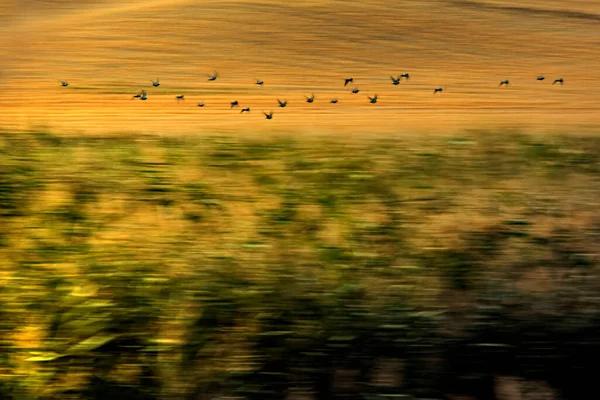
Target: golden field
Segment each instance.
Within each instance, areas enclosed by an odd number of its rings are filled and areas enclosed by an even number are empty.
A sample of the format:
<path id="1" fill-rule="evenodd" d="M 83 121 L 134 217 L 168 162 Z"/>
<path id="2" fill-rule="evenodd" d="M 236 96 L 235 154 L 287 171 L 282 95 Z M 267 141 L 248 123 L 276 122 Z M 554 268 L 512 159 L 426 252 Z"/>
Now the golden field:
<path id="1" fill-rule="evenodd" d="M 599 71 L 600 3 L 592 0 L 561 2 L 555 0 L 505 1 L 307 1 L 291 3 L 271 0 L 258 1 L 64 1 L 4 1 L 0 7 L 1 105 L 0 127 L 8 129 L 45 126 L 60 131 L 95 133 L 264 133 L 285 131 L 330 134 L 452 132 L 470 128 L 517 128 L 529 131 L 593 132 L 600 122 L 598 80 Z M 388 76 L 410 71 L 411 79 L 393 87 Z M 251 113 L 242 115 L 228 106 L 232 99 L 252 108 Z M 361 92 L 352 96 L 342 79 L 352 76 Z M 148 101 L 131 100 L 131 95 L 145 88 Z M 277 108 L 276 98 L 290 101 L 286 109 Z M 367 95 L 379 94 L 378 104 L 368 104 Z M 316 94 L 315 104 L 305 103 L 303 95 Z M 267 122 L 261 111 L 275 111 L 274 119 Z M 213 83 L 206 78 L 216 70 L 221 77 Z M 445 87 L 444 94 L 433 96 L 433 87 Z M 551 84 L 557 76 L 565 79 L 564 86 Z M 154 89 L 149 80 L 160 78 L 161 86 Z M 510 87 L 497 87 L 502 79 L 510 79 Z M 186 101 L 178 104 L 174 98 L 185 93 Z M 534 79 L 542 73 L 547 77 L 542 83 Z M 69 88 L 60 87 L 61 79 L 70 82 Z M 254 83 L 259 78 L 266 81 L 262 88 Z M 332 97 L 340 99 L 337 105 L 328 104 Z M 207 103 L 203 109 L 195 105 L 200 101 Z"/>
<path id="2" fill-rule="evenodd" d="M 556 400 L 587 399 L 596 388 L 594 371 L 600 355 L 600 121 L 598 88 L 600 29 L 600 1 L 592 0 L 327 1 L 45 0 L 1 0 L 0 6 L 0 309 L 0 399 L 15 400 L 209 400 L 340 400 L 441 399 Z M 412 78 L 394 87 L 388 77 L 408 72 Z M 131 98 L 145 89 L 148 101 Z M 274 119 L 267 121 L 261 112 L 275 111 Z M 290 101 L 287 108 L 278 108 L 277 99 Z M 221 75 L 216 82 L 207 81 L 215 70 Z M 303 98 L 314 93 L 316 101 L 309 105 Z M 344 88 L 345 77 L 356 81 Z M 565 85 L 551 84 L 561 76 Z M 367 101 L 377 93 L 377 105 Z"/>

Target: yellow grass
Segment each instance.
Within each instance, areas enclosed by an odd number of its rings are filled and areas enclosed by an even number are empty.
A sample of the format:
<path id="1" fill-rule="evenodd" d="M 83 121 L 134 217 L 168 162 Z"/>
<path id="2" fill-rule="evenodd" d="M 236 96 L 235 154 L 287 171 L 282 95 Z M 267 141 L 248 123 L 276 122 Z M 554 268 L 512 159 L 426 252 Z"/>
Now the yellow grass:
<path id="1" fill-rule="evenodd" d="M 271 0 L 223 1 L 206 0 L 106 1 L 60 1 L 4 2 L 0 7 L 0 54 L 1 58 L 0 128 L 19 128 L 43 125 L 60 130 L 96 133 L 104 132 L 185 133 L 238 133 L 273 134 L 284 131 L 331 134 L 449 132 L 471 127 L 519 127 L 529 131 L 573 130 L 579 133 L 596 129 L 600 120 L 597 72 L 600 68 L 598 49 L 600 3 L 591 0 L 561 1 L 554 0 L 416 1 L 319 1 L 287 2 Z M 410 71 L 412 80 L 393 87 L 388 76 Z M 353 76 L 361 92 L 353 96 L 342 84 L 346 76 Z M 247 115 L 228 108 L 231 99 L 253 110 Z M 131 95 L 145 88 L 148 101 L 131 100 Z M 369 104 L 366 95 L 379 94 L 379 104 Z M 274 110 L 275 118 L 268 122 L 260 112 Z M 276 98 L 290 101 L 286 109 L 277 108 Z M 315 104 L 304 103 L 304 95 L 316 94 Z M 222 75 L 215 83 L 206 79 L 216 70 Z M 564 77 L 565 86 L 551 85 L 555 77 Z M 439 86 L 447 88 L 443 94 L 433 96 L 432 89 Z M 149 80 L 159 78 L 162 86 L 153 89 Z M 510 79 L 510 87 L 497 88 L 502 79 Z M 177 104 L 175 94 L 185 94 L 187 101 Z M 266 81 L 262 88 L 253 83 L 259 78 Z M 70 87 L 60 87 L 60 80 L 69 80 Z M 541 73 L 547 77 L 542 83 L 534 79 Z M 340 98 L 337 105 L 328 104 L 331 97 Z M 203 109 L 195 105 L 200 101 L 207 103 Z"/>

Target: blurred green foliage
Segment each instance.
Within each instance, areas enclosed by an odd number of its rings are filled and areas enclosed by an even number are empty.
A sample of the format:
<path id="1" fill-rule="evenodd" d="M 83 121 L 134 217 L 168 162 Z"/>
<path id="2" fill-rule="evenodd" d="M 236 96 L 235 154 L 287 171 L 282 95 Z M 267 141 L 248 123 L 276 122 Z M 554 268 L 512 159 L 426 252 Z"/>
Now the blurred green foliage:
<path id="1" fill-rule="evenodd" d="M 589 367 L 600 351 L 600 276 L 597 269 L 600 232 L 600 138 L 571 136 L 531 137 L 517 133 L 475 132 L 450 138 L 327 139 L 188 137 L 71 137 L 42 132 L 2 132 L 0 136 L 0 257 L 2 264 L 0 295 L 0 399 L 210 399 L 225 395 L 251 399 L 300 399 L 305 393 L 319 399 L 443 398 L 448 394 L 466 394 L 486 399 L 492 377 L 506 374 L 548 381 L 567 398 L 575 398 L 592 380 Z"/>

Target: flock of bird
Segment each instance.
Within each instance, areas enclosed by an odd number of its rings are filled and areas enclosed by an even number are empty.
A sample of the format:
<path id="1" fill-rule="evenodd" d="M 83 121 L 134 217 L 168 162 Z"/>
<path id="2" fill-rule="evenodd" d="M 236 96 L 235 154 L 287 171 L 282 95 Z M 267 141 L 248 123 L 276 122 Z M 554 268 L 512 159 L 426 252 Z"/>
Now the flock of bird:
<path id="1" fill-rule="evenodd" d="M 410 80 L 410 73 L 403 73 L 395 77 L 390 75 L 391 83 L 394 85 L 399 85 L 402 79 Z M 145 90 L 141 91 L 143 92 L 134 94 L 131 99 L 147 100 L 147 94 Z M 208 81 L 215 81 L 219 78 L 219 74 L 216 72 L 208 77 Z M 315 99 L 314 93 L 309 97 L 304 95 L 306 103 L 313 103 Z M 287 106 L 288 104 L 287 100 L 282 101 L 278 98 L 277 100 L 279 107 L 283 108 Z M 354 82 L 354 78 L 350 77 L 344 79 L 344 87 Z M 373 97 L 367 96 L 371 104 L 377 103 L 378 97 L 376 93 Z M 155 87 L 160 87 L 160 82 L 158 78 L 155 80 L 151 80 L 152 86 Z M 510 83 L 508 79 L 500 81 L 499 87 L 504 86 L 508 86 Z M 185 96 L 183 94 L 175 96 L 175 98 L 178 103 L 183 100 L 185 100 Z M 236 100 L 230 102 L 230 108 L 238 107 L 240 103 Z M 263 111 L 263 113 L 267 119 L 273 119 L 273 111 L 267 113 Z M 434 88 L 433 94 L 441 93 L 444 89 L 442 87 Z M 554 80 L 553 85 L 557 83 L 564 84 L 563 77 Z M 250 107 L 243 107 L 239 113 L 250 112 Z M 356 94 L 361 91 L 356 87 L 351 90 L 351 93 Z M 339 102 L 337 98 L 332 98 L 329 103 L 335 104 Z M 259 79 L 254 82 L 258 85 L 263 85 L 265 82 Z M 70 84 L 66 81 L 61 81 L 61 86 L 66 87 Z M 541 75 L 535 80 L 540 81 L 545 80 L 545 76 Z M 196 106 L 200 107 L 204 107 L 205 103 L 201 102 Z"/>

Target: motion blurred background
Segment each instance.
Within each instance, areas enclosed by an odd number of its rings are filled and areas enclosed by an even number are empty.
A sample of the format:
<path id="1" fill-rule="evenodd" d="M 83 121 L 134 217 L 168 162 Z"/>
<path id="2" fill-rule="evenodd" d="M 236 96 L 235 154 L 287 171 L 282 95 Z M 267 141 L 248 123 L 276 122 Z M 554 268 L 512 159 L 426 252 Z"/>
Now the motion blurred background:
<path id="1" fill-rule="evenodd" d="M 159 134 L 284 130 L 305 134 L 398 133 L 458 132 L 466 128 L 518 127 L 538 131 L 573 128 L 585 132 L 599 125 L 597 106 L 600 102 L 598 48 L 600 5 L 594 0 L 559 1 L 555 0 L 415 1 L 319 1 L 285 2 L 278 0 L 248 1 L 177 0 L 131 1 L 4 1 L 1 6 L 0 77 L 2 83 L 0 127 L 25 128 L 42 126 L 83 133 L 136 132 Z M 234 99 L 256 111 L 278 112 L 266 129 L 262 113 L 242 119 L 228 109 Z M 353 96 L 343 85 L 343 79 L 352 76 L 361 92 Z M 409 71 L 411 79 L 393 87 L 389 76 Z M 132 101 L 130 96 L 146 88 L 148 101 Z M 278 109 L 276 98 L 287 98 L 290 108 Z M 367 95 L 379 94 L 377 107 L 368 103 Z M 208 83 L 208 76 L 217 70 L 221 79 Z M 566 79 L 563 88 L 550 83 L 558 77 Z M 435 87 L 445 87 L 443 96 L 432 96 Z M 303 100 L 313 92 L 317 100 L 311 105 Z M 150 80 L 159 78 L 162 86 L 153 89 Z M 509 78 L 509 87 L 498 89 L 499 82 Z M 178 94 L 186 94 L 186 103 L 174 101 Z M 340 99 L 336 106 L 327 103 L 332 96 Z M 546 81 L 536 82 L 537 75 L 546 75 Z M 200 101 L 207 103 L 203 110 L 195 106 Z M 266 82 L 262 87 L 254 84 L 258 78 Z M 60 86 L 62 80 L 70 82 L 68 89 Z"/>
<path id="2" fill-rule="evenodd" d="M 112 399 L 369 400 L 402 399 L 552 400 L 593 398 L 600 345 L 600 162 L 598 62 L 600 3 L 594 1 L 312 1 L 289 3 L 278 1 L 15 1 L 0 2 L 0 399 Z M 395 87 L 388 76 L 407 72 L 412 76 Z M 252 111 L 242 114 L 228 105 L 235 99 Z M 131 100 L 141 90 L 147 90 L 148 101 Z M 290 102 L 286 108 L 277 107 L 277 98 Z M 380 100 L 371 105 L 366 96 L 376 94 Z M 267 121 L 261 111 L 275 111 Z M 314 104 L 303 101 L 314 92 Z M 347 76 L 356 81 L 344 88 Z M 207 80 L 217 70 L 219 80 Z M 551 83 L 562 76 L 565 85 Z"/>

